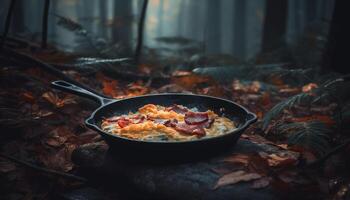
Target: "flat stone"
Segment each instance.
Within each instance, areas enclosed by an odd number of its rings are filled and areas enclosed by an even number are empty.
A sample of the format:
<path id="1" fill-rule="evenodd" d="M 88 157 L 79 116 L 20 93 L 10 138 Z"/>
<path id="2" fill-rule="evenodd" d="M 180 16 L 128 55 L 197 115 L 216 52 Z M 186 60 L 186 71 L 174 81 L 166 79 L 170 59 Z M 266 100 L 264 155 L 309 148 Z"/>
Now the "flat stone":
<path id="1" fill-rule="evenodd" d="M 103 162 L 99 164 L 92 160 L 90 166 L 86 165 L 88 159 L 84 159 L 84 164 L 80 169 L 85 177 L 98 180 L 103 183 L 108 184 L 123 186 L 130 188 L 141 198 L 152 199 L 201 199 L 205 200 L 236 199 L 279 199 L 278 193 L 273 190 L 270 186 L 262 189 L 255 189 L 251 188 L 251 183 L 247 183 L 243 182 L 232 185 L 224 186 L 217 189 L 212 189 L 220 177 L 213 169 L 222 167 L 224 164 L 221 160 L 226 156 L 233 153 L 254 153 L 263 151 L 268 153 L 281 152 L 281 149 L 272 145 L 262 144 L 257 144 L 245 139 L 240 139 L 234 147 L 228 151 L 214 157 L 192 162 L 167 164 L 149 164 L 126 161 L 117 157 L 116 155 L 108 152 L 104 154 L 105 158 Z M 87 153 L 87 151 L 82 151 L 78 149 L 75 153 L 75 157 L 84 157 L 81 152 Z M 89 158 L 86 154 L 85 157 Z"/>

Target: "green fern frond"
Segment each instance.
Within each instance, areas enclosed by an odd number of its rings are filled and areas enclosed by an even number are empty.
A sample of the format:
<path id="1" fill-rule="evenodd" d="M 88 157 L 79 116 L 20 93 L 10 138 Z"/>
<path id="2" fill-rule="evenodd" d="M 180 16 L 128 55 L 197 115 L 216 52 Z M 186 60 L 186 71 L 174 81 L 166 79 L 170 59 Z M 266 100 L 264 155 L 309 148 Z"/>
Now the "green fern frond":
<path id="1" fill-rule="evenodd" d="M 266 114 L 263 120 L 263 124 L 262 126 L 263 130 L 267 130 L 266 129 L 273 118 L 277 117 L 284 109 L 289 109 L 296 105 L 307 102 L 309 102 L 311 98 L 311 95 L 307 93 L 300 93 L 285 100 L 277 104 L 268 112 Z"/>
<path id="2" fill-rule="evenodd" d="M 329 137 L 328 135 L 331 131 L 325 124 L 319 121 L 311 121 L 309 122 L 298 122 L 286 124 L 279 126 L 279 130 L 281 130 L 281 133 L 285 133 L 288 134 L 288 145 L 297 145 L 302 146 L 309 149 L 313 151 L 318 155 L 322 155 L 326 153 L 329 148 L 329 144 L 328 141 Z"/>

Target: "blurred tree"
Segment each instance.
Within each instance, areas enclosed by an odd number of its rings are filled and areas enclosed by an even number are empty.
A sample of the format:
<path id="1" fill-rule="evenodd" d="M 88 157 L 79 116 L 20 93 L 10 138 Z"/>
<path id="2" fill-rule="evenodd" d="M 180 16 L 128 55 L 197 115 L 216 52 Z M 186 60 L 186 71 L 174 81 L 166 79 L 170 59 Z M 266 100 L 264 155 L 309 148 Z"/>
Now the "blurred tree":
<path id="1" fill-rule="evenodd" d="M 131 16 L 132 18 L 131 11 L 131 1 L 127 0 L 115 0 L 114 3 L 114 14 L 112 34 L 112 38 L 113 42 L 118 43 L 123 43 L 127 45 L 129 45 L 131 37 Z"/>
<path id="2" fill-rule="evenodd" d="M 217 53 L 221 51 L 221 16 L 220 18 L 221 10 L 221 1 L 213 0 L 207 0 L 207 29 L 206 27 L 207 35 L 207 50 L 209 50 L 209 53 Z"/>
<path id="3" fill-rule="evenodd" d="M 106 7 L 107 9 L 106 2 L 108 1 L 99 1 L 99 14 L 101 26 L 100 30 L 99 28 L 99 33 L 102 38 L 107 38 L 107 25 L 106 27 L 107 21 L 107 11 Z"/>
<path id="4" fill-rule="evenodd" d="M 233 53 L 234 57 L 242 58 L 243 60 L 245 57 L 246 49 L 245 44 L 246 46 L 246 36 L 245 38 L 246 32 L 246 1 L 244 0 L 236 0 L 234 6 L 234 18 L 232 27 L 233 29 Z"/>
<path id="5" fill-rule="evenodd" d="M 162 35 L 163 24 L 163 20 L 164 16 L 163 17 L 164 5 L 164 0 L 160 0 L 159 2 L 158 9 L 157 17 L 158 17 L 157 33 L 158 37 L 161 37 Z"/>
<path id="6" fill-rule="evenodd" d="M 265 15 L 264 26 L 263 30 L 262 51 L 263 52 L 269 52 L 275 49 L 285 46 L 286 27 L 287 19 L 287 0 L 266 0 Z"/>
<path id="7" fill-rule="evenodd" d="M 349 13 L 346 1 L 340 0 L 336 0 L 335 2 L 332 20 L 331 21 L 331 25 L 328 37 L 328 42 L 327 49 L 324 56 L 323 65 L 324 68 L 332 69 L 339 72 L 344 73 L 349 73 L 350 69 L 348 65 L 349 61 L 348 60 L 348 42 L 350 33 L 349 28 L 345 28 L 348 26 Z"/>

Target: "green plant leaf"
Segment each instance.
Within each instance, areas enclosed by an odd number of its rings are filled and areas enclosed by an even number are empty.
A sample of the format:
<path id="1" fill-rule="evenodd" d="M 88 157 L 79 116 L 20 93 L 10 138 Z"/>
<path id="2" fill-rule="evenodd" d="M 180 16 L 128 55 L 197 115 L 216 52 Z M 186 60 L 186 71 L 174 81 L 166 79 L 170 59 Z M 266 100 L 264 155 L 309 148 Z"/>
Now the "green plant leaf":
<path id="1" fill-rule="evenodd" d="M 280 113 L 282 113 L 284 109 L 289 109 L 296 105 L 298 105 L 302 103 L 309 103 L 312 98 L 311 98 L 310 94 L 306 93 L 302 93 L 295 95 L 277 104 L 268 112 L 266 114 L 264 117 L 262 123 L 263 121 L 262 126 L 263 130 L 267 130 L 266 129 L 273 118 L 277 117 Z"/>
<path id="2" fill-rule="evenodd" d="M 329 148 L 329 142 L 328 144 L 329 135 L 328 135 L 331 131 L 325 124 L 319 121 L 312 121 L 308 122 L 298 122 L 280 125 L 278 128 L 282 133 L 288 134 L 288 145 L 297 145 L 302 146 L 309 149 L 313 151 L 318 155 L 322 155 L 326 153 Z"/>

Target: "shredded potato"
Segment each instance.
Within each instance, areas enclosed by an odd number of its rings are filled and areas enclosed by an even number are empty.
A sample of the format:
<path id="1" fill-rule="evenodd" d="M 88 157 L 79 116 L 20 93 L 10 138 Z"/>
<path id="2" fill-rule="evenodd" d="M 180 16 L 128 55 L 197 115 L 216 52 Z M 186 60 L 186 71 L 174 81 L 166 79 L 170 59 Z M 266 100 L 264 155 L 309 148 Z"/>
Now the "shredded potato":
<path id="1" fill-rule="evenodd" d="M 172 110 L 166 109 L 165 107 L 152 104 L 148 104 L 138 109 L 137 113 L 129 113 L 128 115 L 116 116 L 103 120 L 101 126 L 104 131 L 124 137 L 132 139 L 143 140 L 172 140 L 177 141 L 192 140 L 197 138 L 200 136 L 193 134 L 185 134 L 174 127 L 166 125 L 165 121 L 176 120 L 176 123 L 184 123 L 185 115 L 184 113 L 178 113 Z M 220 117 L 212 111 L 209 110 L 205 113 L 212 122 L 209 127 L 204 128 L 197 124 L 197 126 L 205 131 L 205 137 L 212 137 L 224 134 L 236 128 L 235 125 L 230 119 L 224 117 Z M 196 129 L 196 125 L 186 125 L 190 128 Z"/>

